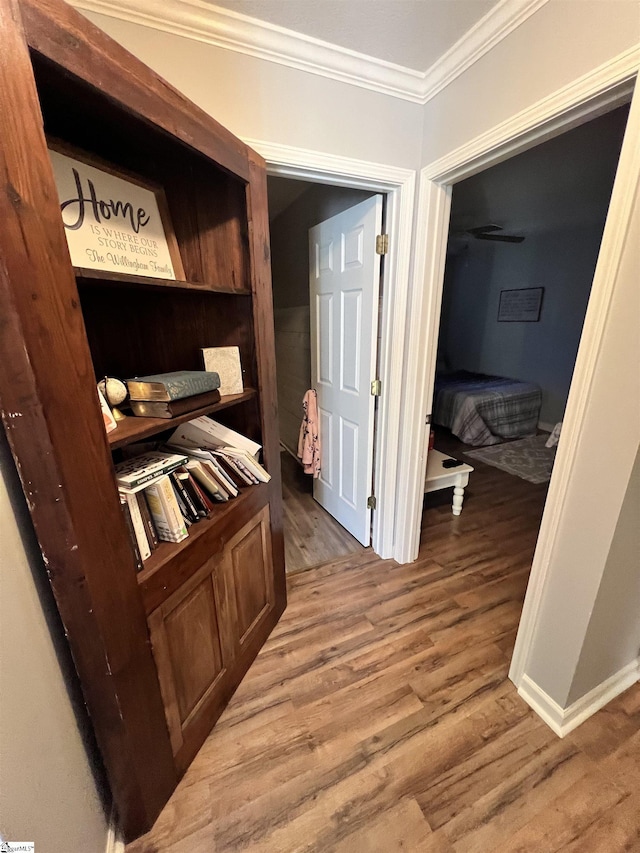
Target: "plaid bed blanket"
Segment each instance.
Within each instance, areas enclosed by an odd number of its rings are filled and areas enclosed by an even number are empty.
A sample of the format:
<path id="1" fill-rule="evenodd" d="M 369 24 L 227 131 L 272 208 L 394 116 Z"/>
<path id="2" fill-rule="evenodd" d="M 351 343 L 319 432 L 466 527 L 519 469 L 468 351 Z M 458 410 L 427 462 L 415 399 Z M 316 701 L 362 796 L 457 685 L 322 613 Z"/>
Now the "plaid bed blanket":
<path id="1" fill-rule="evenodd" d="M 433 420 L 436 424 L 450 428 L 453 434 L 466 443 L 475 446 L 495 444 L 506 438 L 515 438 L 535 434 L 541 405 L 541 390 L 536 384 L 500 377 L 460 372 L 436 379 Z"/>

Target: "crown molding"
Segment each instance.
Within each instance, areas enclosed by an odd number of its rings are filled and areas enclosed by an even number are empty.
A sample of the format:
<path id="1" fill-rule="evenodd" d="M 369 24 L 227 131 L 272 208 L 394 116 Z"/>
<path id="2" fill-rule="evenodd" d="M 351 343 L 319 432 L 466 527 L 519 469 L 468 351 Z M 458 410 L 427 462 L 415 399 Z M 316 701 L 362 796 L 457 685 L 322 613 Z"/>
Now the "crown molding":
<path id="1" fill-rule="evenodd" d="M 415 103 L 424 104 L 441 91 L 544 5 L 549 0 L 501 0 L 430 68 L 422 72 L 369 56 L 213 5 L 202 0 L 76 0 L 70 0 L 76 8 L 198 41 Z"/>

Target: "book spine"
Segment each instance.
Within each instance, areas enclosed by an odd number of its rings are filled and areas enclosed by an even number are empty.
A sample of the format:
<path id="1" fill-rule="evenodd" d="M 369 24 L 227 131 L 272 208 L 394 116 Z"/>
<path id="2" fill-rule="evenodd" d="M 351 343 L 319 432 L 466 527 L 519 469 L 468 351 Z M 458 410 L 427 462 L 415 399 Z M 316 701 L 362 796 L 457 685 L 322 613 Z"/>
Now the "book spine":
<path id="1" fill-rule="evenodd" d="M 127 501 L 140 554 L 143 561 L 147 559 L 151 553 L 144 525 L 137 500 L 136 495 L 127 495 Z"/>
<path id="2" fill-rule="evenodd" d="M 169 520 L 169 523 L 175 536 L 180 537 L 179 542 L 188 535 L 186 525 L 178 504 L 177 500 L 170 478 L 167 476 L 158 482 L 159 493 Z"/>
<path id="3" fill-rule="evenodd" d="M 177 380 L 168 379 L 165 383 L 165 387 L 170 401 L 177 400 L 215 390 L 219 387 L 219 378 L 217 374 L 212 372 L 203 372 L 202 374 L 181 378 Z"/>
<path id="4" fill-rule="evenodd" d="M 237 496 L 238 492 L 238 489 L 232 480 L 217 459 L 212 458 L 210 463 L 214 470 L 218 479 L 221 481 L 227 491 L 233 496 Z"/>
<path id="5" fill-rule="evenodd" d="M 219 476 L 215 467 L 210 460 L 202 460 L 202 464 L 209 475 L 216 484 L 220 492 L 226 501 L 230 498 L 231 494 L 226 485 Z"/>
<path id="6" fill-rule="evenodd" d="M 166 515 L 163 504 L 158 491 L 157 484 L 153 484 L 145 490 L 149 507 L 159 538 L 163 540 L 167 540 L 171 541 L 170 537 L 172 536 L 169 524 L 169 520 Z"/>
<path id="7" fill-rule="evenodd" d="M 202 462 L 198 461 L 198 463 L 192 467 L 190 466 L 189 470 L 201 486 L 211 498 L 213 500 L 217 502 L 225 501 L 217 484 L 204 468 Z"/>
<path id="8" fill-rule="evenodd" d="M 186 527 L 178 508 L 168 476 L 163 479 L 146 488 L 146 493 L 149 507 L 159 538 L 164 541 L 175 542 L 182 541 L 187 535 Z M 165 493 L 166 486 L 168 486 L 170 497 Z"/>
<path id="9" fill-rule="evenodd" d="M 120 495 L 120 502 L 123 515 L 130 539 L 135 558 L 138 571 L 142 570 L 143 567 L 143 563 L 138 546 L 135 532 L 127 500 L 124 495 Z"/>
<path id="10" fill-rule="evenodd" d="M 187 493 L 188 493 L 192 503 L 199 517 L 207 517 L 209 513 L 208 507 L 203 501 L 199 492 L 196 488 L 193 479 L 190 474 L 186 473 L 180 475 L 181 484 Z"/>
<path id="11" fill-rule="evenodd" d="M 196 491 L 199 498 L 205 508 L 207 516 L 209 517 L 214 507 L 214 503 L 208 496 L 204 489 L 200 485 L 192 474 L 190 472 L 190 483 L 195 491 Z"/>
<path id="12" fill-rule="evenodd" d="M 245 478 L 241 476 L 237 468 L 233 466 L 229 459 L 219 454 L 216 454 L 216 458 L 219 464 L 229 478 L 233 482 L 237 489 L 245 486 L 249 484 Z"/>
<path id="13" fill-rule="evenodd" d="M 142 491 L 136 493 L 136 497 L 144 525 L 147 537 L 151 551 L 155 550 L 158 545 L 158 538 L 149 509 L 145 493 Z"/>
<path id="14" fill-rule="evenodd" d="M 194 523 L 199 520 L 199 516 L 195 507 L 192 502 L 190 497 L 179 479 L 177 472 L 172 472 L 170 476 L 171 481 L 178 503 L 180 511 L 184 518 Z"/>

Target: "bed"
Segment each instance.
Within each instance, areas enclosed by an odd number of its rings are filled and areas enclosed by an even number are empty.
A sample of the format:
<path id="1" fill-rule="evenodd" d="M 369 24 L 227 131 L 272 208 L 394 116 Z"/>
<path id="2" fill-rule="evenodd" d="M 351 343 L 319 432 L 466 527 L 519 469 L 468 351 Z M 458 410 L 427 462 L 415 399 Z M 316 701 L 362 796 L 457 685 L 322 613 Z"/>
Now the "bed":
<path id="1" fill-rule="evenodd" d="M 436 376 L 433 418 L 435 424 L 446 427 L 464 443 L 475 446 L 496 444 L 504 440 L 535 434 L 538 422 L 541 403 L 541 389 L 536 384 L 507 378 L 463 371 Z"/>

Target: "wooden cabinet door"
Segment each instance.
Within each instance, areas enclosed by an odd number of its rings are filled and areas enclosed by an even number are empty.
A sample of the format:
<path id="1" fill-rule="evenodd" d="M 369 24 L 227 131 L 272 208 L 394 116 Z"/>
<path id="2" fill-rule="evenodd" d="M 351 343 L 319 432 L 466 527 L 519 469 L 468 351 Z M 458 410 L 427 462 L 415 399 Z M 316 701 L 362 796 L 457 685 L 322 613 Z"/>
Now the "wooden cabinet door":
<path id="1" fill-rule="evenodd" d="M 266 624 L 275 607 L 269 513 L 268 504 L 230 538 L 222 550 L 210 558 L 177 590 L 149 615 L 148 623 L 172 748 L 178 767 L 184 767 L 203 742 L 257 651 L 252 641 L 264 642 Z"/>
<path id="2" fill-rule="evenodd" d="M 177 756 L 189 739 L 190 728 L 202 728 L 202 717 L 211 719 L 209 729 L 217 717 L 217 689 L 234 659 L 234 646 L 233 635 L 224 632 L 232 623 L 232 615 L 227 611 L 230 599 L 220 567 L 222 554 L 217 554 L 212 557 L 184 584 L 147 618 L 173 753 Z"/>
<path id="3" fill-rule="evenodd" d="M 275 605 L 269 508 L 268 504 L 237 532 L 227 543 L 224 553 L 224 571 L 228 586 L 234 591 L 234 603 L 235 614 L 233 638 L 235 654 L 241 656 L 245 648 L 249 646 L 255 635 L 261 631 L 264 621 L 272 611 Z"/>

